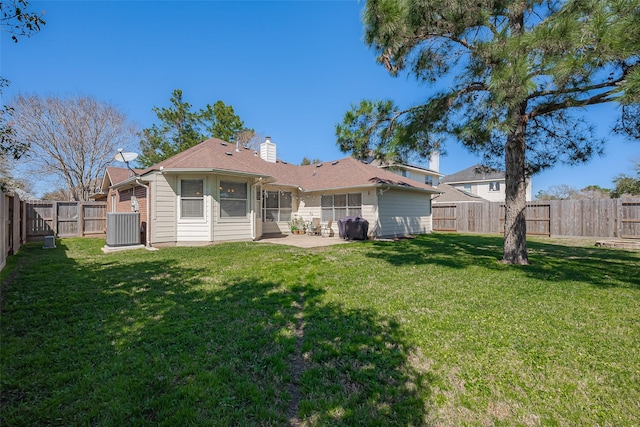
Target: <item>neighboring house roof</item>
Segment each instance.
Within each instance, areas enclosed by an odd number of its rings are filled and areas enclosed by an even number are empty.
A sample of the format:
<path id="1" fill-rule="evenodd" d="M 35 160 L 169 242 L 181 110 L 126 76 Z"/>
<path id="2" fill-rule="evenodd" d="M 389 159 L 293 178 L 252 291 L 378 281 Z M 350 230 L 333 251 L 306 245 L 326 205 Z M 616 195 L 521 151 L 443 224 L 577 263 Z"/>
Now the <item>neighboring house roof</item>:
<path id="1" fill-rule="evenodd" d="M 132 169 L 119 167 L 109 166 L 106 168 L 106 172 L 102 182 L 101 193 L 106 194 L 108 191 L 110 186 L 120 183 L 141 173 L 143 171 L 140 169 Z"/>
<path id="2" fill-rule="evenodd" d="M 350 157 L 331 162 L 327 162 L 316 165 L 297 166 L 280 161 L 268 162 L 262 159 L 257 151 L 241 147 L 236 152 L 236 146 L 216 138 L 211 138 L 192 147 L 141 172 L 142 176 L 157 171 L 181 173 L 194 171 L 239 174 L 266 178 L 265 182 L 273 182 L 278 185 L 300 188 L 304 191 L 314 191 L 351 188 L 367 186 L 386 186 L 435 193 L 440 192 L 431 186 L 410 179 L 406 179 L 386 170 L 362 162 Z"/>
<path id="3" fill-rule="evenodd" d="M 386 163 L 374 158 L 373 155 L 369 157 L 362 161 L 382 168 L 388 168 L 392 169 L 395 168 L 400 169 L 415 170 L 433 175 L 440 177 L 445 176 L 438 172 L 428 168 L 419 165 L 408 163 L 398 163 L 390 161 Z"/>
<path id="4" fill-rule="evenodd" d="M 486 181 L 505 180 L 505 172 L 477 164 L 470 167 L 450 175 L 445 176 L 440 182 L 449 184 L 471 182 Z"/>
<path id="5" fill-rule="evenodd" d="M 482 202 L 487 200 L 479 196 L 465 191 L 448 184 L 440 184 L 437 189 L 444 193 L 432 199 L 434 203 L 441 203 L 464 202 Z"/>

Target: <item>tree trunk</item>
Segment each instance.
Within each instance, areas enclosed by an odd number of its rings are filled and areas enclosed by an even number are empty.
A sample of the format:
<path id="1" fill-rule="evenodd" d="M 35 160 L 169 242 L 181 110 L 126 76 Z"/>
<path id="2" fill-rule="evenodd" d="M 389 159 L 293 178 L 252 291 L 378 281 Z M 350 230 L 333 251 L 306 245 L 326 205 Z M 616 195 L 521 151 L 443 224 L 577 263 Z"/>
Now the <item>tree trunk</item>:
<path id="1" fill-rule="evenodd" d="M 513 131 L 508 137 L 505 149 L 506 180 L 505 185 L 506 189 L 505 206 L 506 210 L 505 215 L 504 242 L 502 262 L 509 264 L 516 264 L 520 265 L 529 264 L 526 241 L 526 185 L 525 162 L 526 140 L 525 135 L 527 118 L 526 113 L 526 101 L 513 109 L 510 115 L 514 119 L 515 127 Z"/>

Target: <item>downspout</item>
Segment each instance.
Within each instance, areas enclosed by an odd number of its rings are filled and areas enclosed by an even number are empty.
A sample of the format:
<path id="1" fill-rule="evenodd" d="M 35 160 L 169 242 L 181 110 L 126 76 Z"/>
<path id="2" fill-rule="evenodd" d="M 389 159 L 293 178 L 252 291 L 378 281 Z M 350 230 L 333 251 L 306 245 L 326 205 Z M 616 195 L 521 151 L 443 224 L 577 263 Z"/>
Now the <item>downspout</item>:
<path id="1" fill-rule="evenodd" d="M 252 197 L 252 207 L 250 220 L 251 236 L 252 241 L 256 241 L 255 224 L 255 209 L 256 199 L 253 195 L 253 191 L 255 191 L 255 186 L 261 183 L 263 179 L 261 176 L 256 183 L 255 181 L 251 186 L 252 191 L 250 193 L 250 197 Z"/>
<path id="2" fill-rule="evenodd" d="M 137 178 L 135 183 L 145 188 L 146 194 L 146 229 L 145 231 L 146 243 L 145 247 L 149 248 L 151 247 L 150 242 L 150 213 L 150 188 L 148 185 L 144 184 Z"/>

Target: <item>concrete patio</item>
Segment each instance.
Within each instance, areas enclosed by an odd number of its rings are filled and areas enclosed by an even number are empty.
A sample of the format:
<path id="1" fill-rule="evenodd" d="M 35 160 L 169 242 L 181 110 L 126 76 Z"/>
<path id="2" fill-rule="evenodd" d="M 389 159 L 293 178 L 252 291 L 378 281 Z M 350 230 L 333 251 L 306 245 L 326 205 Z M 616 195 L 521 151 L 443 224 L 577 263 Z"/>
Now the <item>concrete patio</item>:
<path id="1" fill-rule="evenodd" d="M 263 243 L 270 243 L 294 246 L 304 248 L 322 247 L 340 244 L 351 243 L 352 241 L 342 239 L 336 234 L 330 237 L 328 236 L 324 237 L 315 235 L 306 235 L 308 234 L 298 235 L 279 234 L 277 235 L 266 235 L 256 242 Z"/>

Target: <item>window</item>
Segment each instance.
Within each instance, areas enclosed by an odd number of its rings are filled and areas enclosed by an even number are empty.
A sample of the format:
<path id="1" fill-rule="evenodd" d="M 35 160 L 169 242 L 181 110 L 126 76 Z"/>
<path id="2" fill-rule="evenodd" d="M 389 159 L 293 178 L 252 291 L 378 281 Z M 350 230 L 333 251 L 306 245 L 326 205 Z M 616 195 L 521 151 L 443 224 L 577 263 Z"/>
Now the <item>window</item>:
<path id="1" fill-rule="evenodd" d="M 490 182 L 489 185 L 489 191 L 495 192 L 500 191 L 500 182 Z"/>
<path id="2" fill-rule="evenodd" d="M 292 192 L 276 191 L 266 191 L 265 193 L 263 221 L 267 222 L 282 221 L 290 221 L 292 212 Z"/>
<path id="3" fill-rule="evenodd" d="M 186 179 L 181 181 L 181 218 L 204 218 L 204 206 L 203 183 L 203 179 Z"/>
<path id="4" fill-rule="evenodd" d="M 464 191 L 469 192 L 467 193 L 472 193 L 472 188 L 471 184 L 465 184 L 464 187 Z"/>
<path id="5" fill-rule="evenodd" d="M 350 193 L 348 194 L 324 195 L 321 196 L 321 215 L 322 221 L 337 220 L 345 216 L 360 216 L 362 211 L 362 195 L 359 193 Z"/>
<path id="6" fill-rule="evenodd" d="M 429 175 L 425 175 L 425 184 L 432 186 L 433 186 L 433 177 Z"/>
<path id="7" fill-rule="evenodd" d="M 347 195 L 348 197 L 348 216 L 361 216 L 362 197 L 361 193 L 352 193 Z"/>
<path id="8" fill-rule="evenodd" d="M 247 184 L 243 182 L 221 181 L 220 184 L 220 217 L 224 218 L 231 217 L 245 217 L 247 213 Z"/>
<path id="9" fill-rule="evenodd" d="M 404 177 L 408 177 L 409 175 L 408 171 L 404 169 L 401 170 L 401 175 Z"/>

